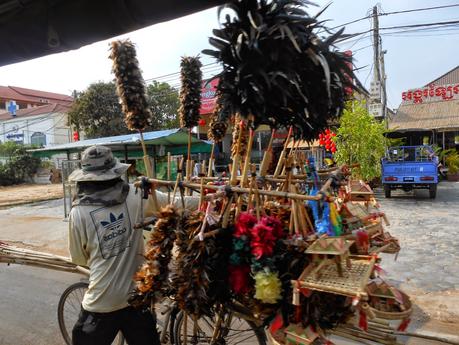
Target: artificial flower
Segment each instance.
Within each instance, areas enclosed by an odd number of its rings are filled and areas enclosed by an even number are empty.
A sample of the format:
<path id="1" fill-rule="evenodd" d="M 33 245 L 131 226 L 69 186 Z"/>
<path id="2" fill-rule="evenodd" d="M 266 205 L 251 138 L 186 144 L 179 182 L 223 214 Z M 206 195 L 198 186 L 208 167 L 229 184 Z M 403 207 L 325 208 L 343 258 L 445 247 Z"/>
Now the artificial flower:
<path id="1" fill-rule="evenodd" d="M 256 273 L 254 277 L 255 281 L 255 288 L 256 292 L 254 297 L 264 303 L 275 304 L 281 297 L 282 290 L 281 286 L 282 286 L 281 282 L 278 277 L 277 273 L 266 271 L 261 271 Z"/>
<path id="2" fill-rule="evenodd" d="M 249 236 L 251 230 L 255 225 L 257 223 L 257 219 L 251 214 L 247 212 L 242 212 L 239 216 L 235 225 L 235 230 L 233 235 L 238 238 L 244 236 Z"/>

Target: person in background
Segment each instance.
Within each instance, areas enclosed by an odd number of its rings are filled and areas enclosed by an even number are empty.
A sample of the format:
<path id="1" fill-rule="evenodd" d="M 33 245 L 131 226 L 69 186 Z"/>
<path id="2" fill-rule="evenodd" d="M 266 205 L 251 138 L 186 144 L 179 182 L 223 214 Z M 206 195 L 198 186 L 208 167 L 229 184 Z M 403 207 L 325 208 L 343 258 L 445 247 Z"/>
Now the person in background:
<path id="1" fill-rule="evenodd" d="M 134 288 L 133 276 L 143 261 L 144 242 L 142 231 L 133 229 L 134 224 L 141 220 L 143 212 L 140 194 L 135 195 L 135 188 L 121 179 L 130 165 L 120 163 L 113 155 L 109 148 L 102 146 L 91 146 L 82 153 L 81 169 L 75 171 L 69 176 L 69 180 L 76 182 L 76 192 L 69 218 L 69 250 L 71 259 L 75 264 L 90 267 L 89 286 L 84 296 L 79 317 L 72 331 L 72 344 L 77 345 L 110 345 L 120 330 L 129 345 L 159 345 L 155 316 L 151 312 L 149 308 L 135 309 L 127 304 L 129 294 Z M 185 207 L 192 209 L 198 208 L 199 197 L 185 197 Z M 156 191 L 159 206 L 167 205 L 167 194 Z M 173 203 L 179 205 L 180 200 L 176 198 Z"/>

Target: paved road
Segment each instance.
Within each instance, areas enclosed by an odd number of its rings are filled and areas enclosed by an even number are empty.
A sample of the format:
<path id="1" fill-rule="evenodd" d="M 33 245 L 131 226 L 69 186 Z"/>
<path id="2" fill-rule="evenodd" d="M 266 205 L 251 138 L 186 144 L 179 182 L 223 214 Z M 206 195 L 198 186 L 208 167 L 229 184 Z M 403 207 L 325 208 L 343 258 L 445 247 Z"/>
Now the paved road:
<path id="1" fill-rule="evenodd" d="M 445 181 L 439 184 L 436 199 L 429 199 L 428 192 L 422 190 L 406 193 L 402 191 L 392 192 L 393 198 L 385 199 L 382 191 L 377 190 L 376 195 L 381 205 L 382 210 L 388 215 L 391 225 L 385 229 L 400 239 L 401 249 L 397 261 L 393 261 L 393 255 L 383 255 L 382 267 L 388 272 L 388 277 L 397 282 L 403 289 L 409 293 L 426 315 L 438 320 L 459 324 L 459 183 Z M 459 335 L 459 327 L 456 327 L 454 334 Z"/>
<path id="2" fill-rule="evenodd" d="M 8 266 L 0 263 L 0 345 L 64 345 L 59 329 L 57 319 L 57 305 L 61 294 L 67 286 L 80 280 L 80 276 L 72 273 L 58 272 L 45 269 L 14 265 Z"/>

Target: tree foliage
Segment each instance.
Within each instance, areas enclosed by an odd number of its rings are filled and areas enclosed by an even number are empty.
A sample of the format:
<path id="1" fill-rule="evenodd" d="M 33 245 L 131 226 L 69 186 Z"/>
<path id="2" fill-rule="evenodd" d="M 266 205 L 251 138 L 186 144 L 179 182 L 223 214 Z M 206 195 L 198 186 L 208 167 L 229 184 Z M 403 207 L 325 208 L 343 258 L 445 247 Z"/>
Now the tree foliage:
<path id="1" fill-rule="evenodd" d="M 70 124 L 79 131 L 83 131 L 86 138 L 95 138 L 99 137 L 120 135 L 129 133 L 124 121 L 124 117 L 114 83 L 97 82 L 90 85 L 86 90 L 76 94 L 74 103 L 68 114 Z M 177 114 L 179 106 L 178 92 L 168 84 L 154 81 L 146 88 L 147 98 L 150 109 L 153 114 L 149 120 L 149 126 L 145 127 L 145 131 L 151 131 L 164 129 L 177 128 L 179 125 Z"/>
<path id="2" fill-rule="evenodd" d="M 8 185 L 21 183 L 25 182 L 27 178 L 31 178 L 33 174 L 37 172 L 41 162 L 39 158 L 33 157 L 27 152 L 27 147 L 11 142 L 0 144 L 0 157 L 2 157 L 2 161 L 0 163 L 0 185 Z"/>
<path id="3" fill-rule="evenodd" d="M 340 125 L 337 131 L 336 141 L 337 151 L 335 155 L 335 159 L 338 164 L 350 164 L 359 163 L 361 168 L 357 170 L 358 178 L 368 181 L 381 176 L 381 168 L 380 159 L 384 156 L 386 147 L 386 139 L 384 135 L 386 131 L 384 123 L 377 122 L 368 112 L 362 103 L 354 101 L 347 104 L 340 121 Z"/>
<path id="4" fill-rule="evenodd" d="M 85 132 L 85 138 L 94 138 L 106 136 L 111 136 L 129 133 L 123 119 L 123 115 L 116 92 L 116 88 L 113 82 L 108 83 L 98 82 L 90 85 L 85 91 L 78 93 L 76 98 L 68 114 L 70 124 L 74 126 L 76 130 Z"/>
<path id="5" fill-rule="evenodd" d="M 180 105 L 178 95 L 178 91 L 171 87 L 168 83 L 153 81 L 147 88 L 147 98 L 153 117 L 151 123 L 150 130 L 154 130 L 178 128 L 180 126 L 179 122 L 178 111 Z"/>

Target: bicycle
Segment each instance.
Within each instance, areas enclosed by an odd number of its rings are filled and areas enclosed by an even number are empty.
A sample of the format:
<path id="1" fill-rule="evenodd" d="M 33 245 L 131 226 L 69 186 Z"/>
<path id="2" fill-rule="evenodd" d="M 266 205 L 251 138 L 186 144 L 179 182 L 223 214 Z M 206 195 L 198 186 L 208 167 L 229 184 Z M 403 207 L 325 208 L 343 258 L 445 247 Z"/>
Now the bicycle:
<path id="1" fill-rule="evenodd" d="M 72 329 L 78 318 L 81 308 L 81 304 L 84 295 L 89 285 L 88 282 L 80 281 L 69 286 L 62 294 L 59 300 L 57 311 L 59 328 L 66 344 L 68 345 L 72 345 L 72 338 L 71 340 Z M 112 344 L 115 345 L 124 345 L 124 338 L 121 333 L 119 333 Z"/>
<path id="2" fill-rule="evenodd" d="M 234 344 L 249 345 L 256 343 L 260 345 L 267 345 L 267 339 L 264 329 L 259 320 L 255 319 L 249 310 L 236 303 L 230 303 L 228 306 L 220 305 L 214 318 L 202 317 L 195 322 L 189 315 L 185 321 L 184 312 L 179 312 L 177 316 L 173 330 L 174 345 L 197 344 L 222 345 L 230 345 Z M 184 331 L 186 323 L 186 333 Z M 186 343 L 185 340 L 185 333 L 186 335 Z"/>
<path id="3" fill-rule="evenodd" d="M 72 345 L 71 335 L 73 327 L 78 318 L 81 308 L 81 303 L 89 284 L 85 281 L 80 281 L 69 286 L 62 294 L 59 301 L 57 310 L 59 327 L 64 340 L 67 345 Z M 161 344 L 174 344 L 171 332 L 166 331 L 168 328 L 173 329 L 175 317 L 178 312 L 178 310 L 171 305 L 163 302 L 160 307 L 165 309 L 160 311 L 160 315 L 166 316 L 164 320 L 157 320 L 157 326 L 160 337 Z M 123 335 L 120 332 L 112 343 L 114 345 L 121 345 L 125 344 Z"/>

